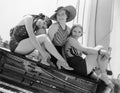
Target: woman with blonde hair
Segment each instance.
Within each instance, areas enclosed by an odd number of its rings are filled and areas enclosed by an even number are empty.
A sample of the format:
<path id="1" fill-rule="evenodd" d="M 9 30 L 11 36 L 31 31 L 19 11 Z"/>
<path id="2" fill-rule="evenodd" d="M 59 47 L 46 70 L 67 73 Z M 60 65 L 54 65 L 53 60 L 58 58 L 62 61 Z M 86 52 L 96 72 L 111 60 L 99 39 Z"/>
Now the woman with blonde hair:
<path id="1" fill-rule="evenodd" d="M 109 78 L 108 78 L 107 74 L 107 70 L 108 62 L 110 54 L 106 50 L 102 49 L 104 47 L 100 46 L 97 46 L 93 48 L 94 47 L 88 47 L 84 46 L 80 43 L 79 39 L 83 34 L 83 29 L 81 25 L 74 25 L 71 29 L 70 36 L 69 34 L 68 40 L 65 46 L 65 53 L 67 61 L 70 67 L 74 68 L 74 73 L 78 74 L 89 75 L 93 70 L 94 69 L 99 78 L 103 80 L 110 89 L 112 89 L 114 85 L 113 84 Z M 87 56 L 84 58 L 83 59 L 83 54 Z"/>

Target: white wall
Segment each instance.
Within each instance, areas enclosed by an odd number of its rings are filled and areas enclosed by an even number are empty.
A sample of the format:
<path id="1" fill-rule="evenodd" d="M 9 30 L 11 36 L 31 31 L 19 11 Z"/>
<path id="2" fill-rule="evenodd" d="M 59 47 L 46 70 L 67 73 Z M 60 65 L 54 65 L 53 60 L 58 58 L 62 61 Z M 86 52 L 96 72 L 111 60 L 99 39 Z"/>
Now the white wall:
<path id="1" fill-rule="evenodd" d="M 112 15 L 113 4 L 113 0 L 98 0 L 98 4 L 96 16 L 96 29 L 95 27 L 96 35 L 96 45 L 100 45 L 98 44 L 102 45 L 107 49 L 109 46 L 110 41 L 109 43 L 110 40 L 111 28 L 112 17 L 111 19 Z"/>
<path id="2" fill-rule="evenodd" d="M 85 9 L 84 25 L 83 26 L 85 34 L 84 35 L 84 45 L 90 46 L 94 46 L 94 39 L 96 38 L 93 37 L 95 28 L 94 25 L 95 27 L 95 21 L 96 7 L 97 0 L 86 0 Z"/>
<path id="3" fill-rule="evenodd" d="M 85 0 L 87 1 L 86 4 L 86 15 L 85 24 L 83 24 L 87 27 L 85 27 L 87 32 L 88 32 L 87 45 L 89 46 L 93 46 L 100 45 L 98 44 L 105 46 L 103 47 L 108 47 L 109 45 L 109 38 L 111 30 L 111 22 L 112 10 L 113 0 Z"/>
<path id="4" fill-rule="evenodd" d="M 114 73 L 114 76 L 117 77 L 117 76 L 120 72 L 120 0 L 114 0 L 114 8 L 113 23 L 113 29 L 111 34 L 110 45 L 112 48 L 112 52 L 111 55 L 112 53 L 111 66 Z"/>
<path id="5" fill-rule="evenodd" d="M 86 33 L 86 37 L 88 34 L 88 38 L 84 38 L 84 41 L 87 41 L 87 45 L 90 46 L 95 46 L 95 42 L 94 41 L 95 39 L 94 34 L 95 36 L 95 31 L 97 31 L 96 40 L 96 44 L 101 44 L 105 46 L 107 48 L 108 46 L 112 47 L 111 57 L 112 57 L 111 61 L 110 62 L 111 68 L 113 72 L 113 77 L 114 75 L 115 79 L 120 72 L 120 40 L 119 42 L 120 38 L 120 0 L 86 0 L 85 18 L 84 21 L 84 29 L 87 34 Z M 97 12 L 96 10 L 97 8 Z"/>

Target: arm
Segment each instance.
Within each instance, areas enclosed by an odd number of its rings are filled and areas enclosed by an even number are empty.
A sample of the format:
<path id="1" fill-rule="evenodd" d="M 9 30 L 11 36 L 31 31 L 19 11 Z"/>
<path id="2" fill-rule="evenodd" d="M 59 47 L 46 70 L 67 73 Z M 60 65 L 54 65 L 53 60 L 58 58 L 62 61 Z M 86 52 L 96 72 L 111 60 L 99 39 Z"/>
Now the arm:
<path id="1" fill-rule="evenodd" d="M 26 16 L 25 21 L 25 26 L 27 30 L 29 37 L 34 47 L 40 52 L 43 57 L 45 57 L 44 52 L 41 47 L 34 34 L 32 25 L 33 21 L 33 20 L 32 16 Z"/>
<path id="2" fill-rule="evenodd" d="M 47 34 L 46 31 L 46 29 L 38 29 L 38 31 L 36 31 L 35 35 L 38 36 L 36 35 Z"/>
<path id="3" fill-rule="evenodd" d="M 70 39 L 68 39 L 70 44 L 77 49 L 81 51 L 86 54 L 98 54 L 98 49 L 97 49 L 90 47 L 86 47 L 81 45 L 80 42 L 75 39 L 71 37 L 68 38 Z"/>
<path id="4" fill-rule="evenodd" d="M 58 25 L 59 24 L 55 23 L 51 25 L 48 31 L 48 35 L 51 41 L 53 40 L 54 36 L 54 35 L 57 31 L 58 27 Z"/>

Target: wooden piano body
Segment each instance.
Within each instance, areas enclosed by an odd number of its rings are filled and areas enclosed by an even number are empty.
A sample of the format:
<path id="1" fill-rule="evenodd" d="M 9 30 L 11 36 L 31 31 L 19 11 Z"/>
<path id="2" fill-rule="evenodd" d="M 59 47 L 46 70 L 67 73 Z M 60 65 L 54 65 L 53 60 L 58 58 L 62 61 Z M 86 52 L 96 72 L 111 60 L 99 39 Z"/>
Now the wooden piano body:
<path id="1" fill-rule="evenodd" d="M 53 67 L 44 65 L 44 64 L 39 63 L 35 61 L 29 59 L 23 56 L 17 54 L 11 53 L 8 49 L 2 48 L 0 48 L 0 80 L 18 87 L 26 89 L 33 92 L 34 93 L 103 93 L 101 92 L 96 92 L 98 88 L 98 82 L 94 80 L 93 79 L 86 76 L 79 76 L 68 73 L 68 72 L 63 70 L 59 70 Z"/>

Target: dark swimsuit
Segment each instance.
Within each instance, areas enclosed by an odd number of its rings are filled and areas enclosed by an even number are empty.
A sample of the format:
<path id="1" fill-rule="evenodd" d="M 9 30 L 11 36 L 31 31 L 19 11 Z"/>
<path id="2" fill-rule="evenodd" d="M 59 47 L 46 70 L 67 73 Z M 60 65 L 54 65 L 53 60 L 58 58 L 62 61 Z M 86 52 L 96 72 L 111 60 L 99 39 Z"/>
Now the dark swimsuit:
<path id="1" fill-rule="evenodd" d="M 14 52 L 20 41 L 24 39 L 29 38 L 25 25 L 19 25 L 21 26 L 17 26 L 11 29 L 10 32 L 10 36 L 11 36 L 9 45 L 11 52 Z M 32 16 L 34 17 L 33 22 L 33 26 L 34 32 L 37 31 L 38 27 L 37 29 L 36 22 L 36 17 Z"/>
<path id="2" fill-rule="evenodd" d="M 11 37 L 9 45 L 10 47 L 11 52 L 14 52 L 20 41 L 29 37 L 28 36 L 25 26 L 26 25 L 20 25 L 22 26 L 17 26 L 12 29 L 13 31 L 13 33 Z"/>
<path id="3" fill-rule="evenodd" d="M 74 70 L 70 72 L 74 72 L 73 73 L 78 75 L 80 74 L 83 75 L 87 75 L 87 71 L 86 62 L 84 58 L 83 60 L 82 53 L 83 52 L 79 52 L 78 54 L 78 52 L 74 47 L 70 46 L 68 47 L 70 48 L 66 48 L 65 51 L 67 61 L 70 67 L 74 68 Z M 71 55 L 73 56 L 70 56 Z"/>

